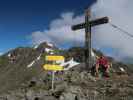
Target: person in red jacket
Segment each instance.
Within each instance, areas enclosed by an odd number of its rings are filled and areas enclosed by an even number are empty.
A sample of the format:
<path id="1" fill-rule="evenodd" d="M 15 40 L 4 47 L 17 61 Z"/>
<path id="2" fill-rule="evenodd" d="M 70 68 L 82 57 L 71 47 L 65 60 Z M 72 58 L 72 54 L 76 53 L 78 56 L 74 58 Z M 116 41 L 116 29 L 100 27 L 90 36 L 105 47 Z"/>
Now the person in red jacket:
<path id="1" fill-rule="evenodd" d="M 109 66 L 109 62 L 107 58 L 103 56 L 101 56 L 101 57 L 97 59 L 96 66 L 96 73 L 98 76 L 99 71 L 102 72 L 104 77 L 109 77 L 108 72 Z"/>

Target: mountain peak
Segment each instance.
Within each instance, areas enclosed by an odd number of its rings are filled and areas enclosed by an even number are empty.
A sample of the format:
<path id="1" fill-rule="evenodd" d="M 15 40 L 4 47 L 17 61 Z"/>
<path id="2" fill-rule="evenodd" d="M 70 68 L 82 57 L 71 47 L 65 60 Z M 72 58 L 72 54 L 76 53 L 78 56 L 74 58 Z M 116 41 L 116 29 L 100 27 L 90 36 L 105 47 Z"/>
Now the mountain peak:
<path id="1" fill-rule="evenodd" d="M 39 44 L 34 46 L 34 49 L 36 49 L 40 47 L 46 47 L 50 48 L 54 47 L 54 44 L 53 44 L 49 42 L 43 42 Z"/>

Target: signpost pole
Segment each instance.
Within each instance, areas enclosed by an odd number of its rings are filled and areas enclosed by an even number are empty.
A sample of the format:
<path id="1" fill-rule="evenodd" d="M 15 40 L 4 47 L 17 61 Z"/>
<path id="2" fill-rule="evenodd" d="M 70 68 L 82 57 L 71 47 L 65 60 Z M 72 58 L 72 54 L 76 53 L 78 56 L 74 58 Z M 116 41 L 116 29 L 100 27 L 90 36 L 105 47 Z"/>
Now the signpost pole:
<path id="1" fill-rule="evenodd" d="M 54 89 L 54 83 L 55 71 L 52 71 L 52 92 Z"/>
<path id="2" fill-rule="evenodd" d="M 54 81 L 55 75 L 55 71 L 53 69 L 52 74 L 52 91 L 54 91 Z M 53 61 L 53 66 L 55 63 L 55 61 Z"/>

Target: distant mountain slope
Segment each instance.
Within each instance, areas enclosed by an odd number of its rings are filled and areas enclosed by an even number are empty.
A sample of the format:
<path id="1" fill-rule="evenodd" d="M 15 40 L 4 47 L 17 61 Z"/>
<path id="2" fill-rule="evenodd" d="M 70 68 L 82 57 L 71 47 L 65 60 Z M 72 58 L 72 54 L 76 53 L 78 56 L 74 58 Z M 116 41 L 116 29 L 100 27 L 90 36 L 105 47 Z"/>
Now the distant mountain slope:
<path id="1" fill-rule="evenodd" d="M 132 67 L 130 63 L 130 65 L 126 64 L 125 64 L 121 62 L 116 61 L 114 58 L 110 57 L 109 57 L 105 55 L 100 51 L 93 49 L 93 53 L 94 52 L 96 56 L 100 56 L 103 55 L 107 57 L 108 59 L 112 64 L 112 70 L 115 72 L 121 72 L 122 70 L 129 74 L 132 74 L 133 72 L 133 65 Z M 77 61 L 81 63 L 83 63 L 85 60 L 84 52 L 84 48 L 80 47 L 74 47 L 69 49 L 64 53 L 66 54 L 64 54 L 66 58 L 70 58 L 73 57 L 75 61 Z"/>
<path id="2" fill-rule="evenodd" d="M 50 46 L 46 43 L 46 42 L 39 45 L 38 48 L 34 48 L 24 47 L 17 48 L 13 50 L 12 50 L 0 57 L 0 92 L 7 91 L 5 90 L 13 89 L 19 87 L 22 83 L 26 82 L 39 75 L 43 72 L 42 65 L 44 64 L 44 60 L 43 55 L 42 55 L 39 60 L 38 56 L 42 53 L 50 53 L 50 51 L 44 51 L 47 49 L 55 50 L 57 48 Z M 31 68 L 28 68 L 27 66 L 36 59 L 38 59 L 38 61 L 34 63 L 33 64 Z"/>
<path id="3" fill-rule="evenodd" d="M 24 83 L 26 83 L 35 78 L 36 77 L 38 77 L 43 80 L 43 76 L 45 76 L 45 73 L 42 67 L 45 62 L 44 57 L 48 54 L 58 54 L 63 55 L 66 57 L 66 61 L 68 61 L 72 59 L 70 58 L 74 58 L 74 60 L 80 63 L 82 63 L 76 67 L 80 66 L 80 68 L 84 67 L 84 63 L 83 65 L 84 59 L 84 49 L 79 47 L 75 47 L 71 48 L 68 50 L 61 50 L 56 47 L 52 44 L 50 44 L 46 42 L 45 42 L 32 48 L 26 47 L 20 47 L 12 50 L 0 57 L 0 93 L 2 93 L 9 90 L 15 89 L 19 87 Z M 113 67 L 114 71 L 121 71 L 124 69 L 126 72 L 131 73 L 133 72 L 128 66 L 122 63 L 116 62 L 113 58 L 109 57 L 108 57 L 111 62 L 113 63 Z M 100 51 L 94 50 L 93 50 L 97 56 L 102 55 L 103 55 Z"/>

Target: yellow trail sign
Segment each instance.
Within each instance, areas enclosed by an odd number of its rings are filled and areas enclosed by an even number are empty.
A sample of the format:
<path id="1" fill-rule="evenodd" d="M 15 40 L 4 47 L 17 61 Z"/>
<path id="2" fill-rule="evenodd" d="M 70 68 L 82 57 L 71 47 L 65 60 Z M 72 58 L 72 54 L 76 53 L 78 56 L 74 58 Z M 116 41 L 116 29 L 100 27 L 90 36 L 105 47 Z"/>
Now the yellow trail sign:
<path id="1" fill-rule="evenodd" d="M 47 64 L 43 65 L 43 68 L 46 70 L 52 71 L 52 90 L 54 90 L 54 82 L 55 72 L 53 71 L 62 71 L 64 69 L 63 66 L 57 65 L 54 63 L 57 61 L 63 61 L 65 58 L 63 56 L 59 56 L 49 55 L 50 56 L 46 56 L 45 60 L 50 61 L 54 62 L 52 63 L 54 64 Z"/>
<path id="2" fill-rule="evenodd" d="M 59 71 L 63 70 L 63 67 L 59 65 L 56 65 L 46 64 L 42 67 L 46 70 L 55 71 Z"/>
<path id="3" fill-rule="evenodd" d="M 46 56 L 46 60 L 49 61 L 54 61 L 62 60 L 66 59 L 62 56 Z"/>

